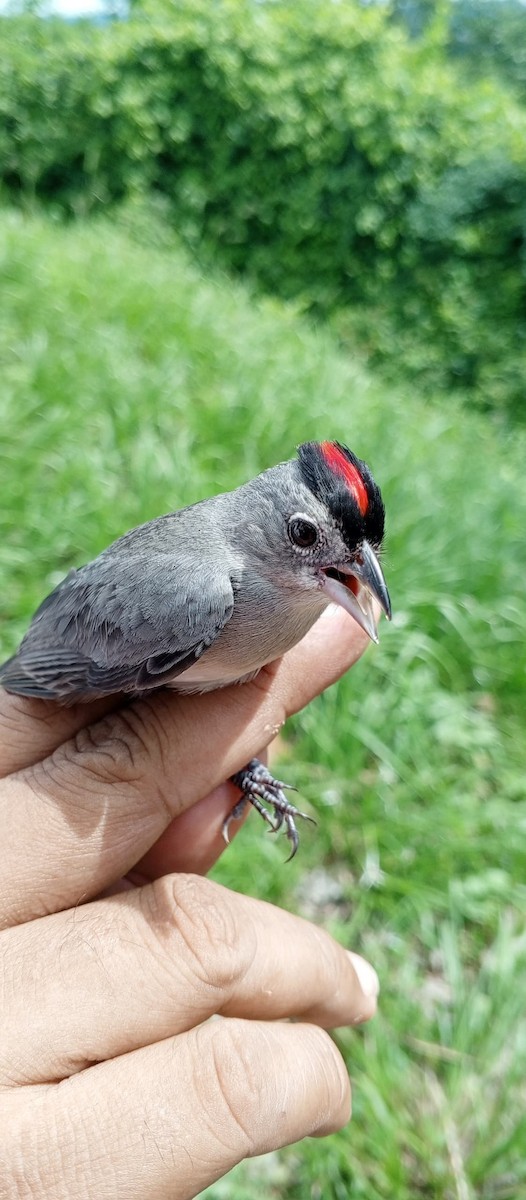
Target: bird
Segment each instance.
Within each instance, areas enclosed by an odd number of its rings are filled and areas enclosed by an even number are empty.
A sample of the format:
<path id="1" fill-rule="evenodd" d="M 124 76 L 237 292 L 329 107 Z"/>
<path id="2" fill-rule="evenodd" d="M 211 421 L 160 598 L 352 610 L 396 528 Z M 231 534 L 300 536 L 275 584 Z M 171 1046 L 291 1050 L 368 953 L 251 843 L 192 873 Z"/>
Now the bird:
<path id="1" fill-rule="evenodd" d="M 297 447 L 297 457 L 267 469 L 241 486 L 156 518 L 125 533 L 86 565 L 73 569 L 41 603 L 16 653 L 0 667 L 0 684 L 10 693 L 70 704 L 115 694 L 136 698 L 165 686 L 181 692 L 202 692 L 253 679 L 262 667 L 276 660 L 300 641 L 330 603 L 341 606 L 376 643 L 375 600 L 390 620 L 391 603 L 379 557 L 384 539 L 385 511 L 381 493 L 367 465 L 339 441 L 307 441 Z M 275 833 L 284 826 L 293 858 L 300 844 L 296 818 L 308 818 L 285 797 L 285 787 L 257 758 L 231 777 L 242 796 L 222 824 L 226 842 L 229 828 L 250 802 Z"/>

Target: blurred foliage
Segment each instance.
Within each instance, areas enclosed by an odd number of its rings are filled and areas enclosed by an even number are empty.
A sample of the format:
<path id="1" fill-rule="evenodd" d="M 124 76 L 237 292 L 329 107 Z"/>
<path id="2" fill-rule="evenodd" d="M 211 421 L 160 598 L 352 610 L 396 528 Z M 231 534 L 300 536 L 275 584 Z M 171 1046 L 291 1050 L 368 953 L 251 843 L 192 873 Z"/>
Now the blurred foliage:
<path id="1" fill-rule="evenodd" d="M 144 208 L 135 214 L 134 240 L 105 218 L 62 225 L 0 212 L 0 440 L 3 501 L 0 512 L 0 605 L 2 653 L 13 650 L 37 604 L 68 570 L 91 557 L 129 526 L 239 482 L 293 453 L 297 441 L 339 436 L 370 462 L 385 496 L 387 515 L 386 569 L 395 616 L 355 669 L 284 728 L 279 772 L 300 788 L 301 802 L 319 821 L 302 829 L 301 852 L 285 867 L 286 841 L 265 836 L 260 819 L 250 818 L 214 870 L 215 879 L 312 917 L 376 963 L 382 982 L 380 1013 L 370 1027 L 337 1035 L 354 1084 L 354 1119 L 341 1133 L 244 1164 L 208 1193 L 215 1200 L 389 1200 L 518 1199 L 526 1194 L 525 1123 L 526 853 L 525 778 L 526 432 L 508 433 L 484 417 L 445 400 L 438 406 L 383 383 L 338 351 L 327 329 L 314 330 L 274 298 L 255 301 L 227 279 L 205 279 Z"/>
<path id="2" fill-rule="evenodd" d="M 445 19 L 447 30 L 447 47 L 449 54 L 462 60 L 462 67 L 476 74 L 497 75 L 507 84 L 513 84 L 522 98 L 526 98 L 526 8 L 522 0 L 457 0 L 453 3 L 437 4 L 437 0 L 392 0 L 390 11 L 394 20 L 401 23 L 412 37 L 420 37 L 432 22 L 436 20 L 437 6 Z"/>
<path id="3" fill-rule="evenodd" d="M 452 53 L 470 62 L 475 70 L 489 74 L 496 73 L 507 83 L 514 85 L 522 99 L 526 101 L 526 8 L 520 0 L 471 0 L 460 0 L 452 6 L 449 46 Z"/>
<path id="4" fill-rule="evenodd" d="M 247 0 L 146 0 L 129 21 L 98 27 L 25 17 L 3 19 L 0 65 L 0 184 L 12 201 L 45 200 L 58 211 L 77 215 L 149 191 L 165 197 L 167 218 L 202 259 L 247 274 L 263 288 L 318 316 L 329 316 L 338 335 L 394 379 L 407 376 L 421 389 L 456 389 L 486 407 L 525 418 L 523 378 L 526 370 L 526 112 L 512 92 L 496 79 L 468 80 L 462 63 L 448 58 L 448 6 L 439 5 L 418 38 L 407 35 L 386 7 L 361 5 L 355 0 L 282 0 L 266 5 Z"/>

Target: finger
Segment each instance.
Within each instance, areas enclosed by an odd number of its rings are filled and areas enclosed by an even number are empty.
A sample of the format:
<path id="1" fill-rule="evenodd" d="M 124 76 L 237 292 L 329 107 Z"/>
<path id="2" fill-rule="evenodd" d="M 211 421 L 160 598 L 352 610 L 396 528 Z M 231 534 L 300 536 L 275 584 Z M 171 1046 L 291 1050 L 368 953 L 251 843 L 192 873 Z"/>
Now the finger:
<path id="1" fill-rule="evenodd" d="M 23 920 L 70 905 L 99 892 L 128 871 L 158 839 L 171 820 L 207 794 L 237 770 L 276 735 L 286 718 L 341 675 L 363 651 L 366 636 L 347 614 L 328 614 L 311 630 L 309 635 L 280 661 L 261 671 L 254 681 L 200 696 L 183 696 L 167 691 L 111 714 L 58 748 L 50 758 L 4 781 L 0 793 L 3 869 L 0 884 L 0 924 Z"/>
<path id="2" fill-rule="evenodd" d="M 215 1013 L 261 1020 L 298 1016 L 328 1028 L 357 1023 L 372 1017 L 376 1006 L 377 980 L 374 971 L 357 956 L 351 956 L 322 929 L 264 902 L 232 892 L 202 877 L 176 874 L 139 889 L 5 931 L 2 936 L 4 991 L 2 1018 L 2 1061 L 9 1064 L 7 1077 L 0 1076 L 0 1084 L 37 1083 L 67 1076 L 97 1061 L 114 1057 L 197 1025 Z M 39 999 L 21 1006 L 20 995 Z"/>
<path id="3" fill-rule="evenodd" d="M 89 704 L 77 704 L 70 707 L 64 707 L 54 702 L 10 694 L 0 687 L 0 779 L 36 763 L 53 752 L 61 744 L 73 736 L 84 726 L 97 720 L 120 705 L 123 697 L 116 696 L 104 697 Z"/>
<path id="4" fill-rule="evenodd" d="M 239 799 L 239 790 L 229 783 L 221 785 L 173 820 L 150 850 L 142 857 L 129 875 L 136 883 L 145 883 L 170 873 L 184 871 L 206 875 L 227 847 L 223 834 L 223 823 Z M 252 806 L 248 805 L 244 813 L 229 827 L 229 844 L 234 839 L 249 815 Z"/>
<path id="5" fill-rule="evenodd" d="M 165 875 L 182 871 L 206 875 L 227 847 L 222 831 L 224 820 L 239 799 L 239 790 L 227 783 L 213 790 L 209 795 L 173 820 L 154 845 L 125 876 L 103 890 L 99 896 L 115 895 L 134 887 L 140 887 Z M 244 813 L 232 825 L 229 831 L 229 845 L 239 832 L 248 817 L 252 806 L 248 805 Z"/>
<path id="6" fill-rule="evenodd" d="M 140 885 L 171 873 L 184 871 L 193 873 L 206 874 L 228 847 L 223 834 L 223 821 L 239 800 L 239 789 L 229 782 L 221 785 L 173 820 L 158 840 L 127 876 Z M 232 823 L 229 829 L 229 844 L 238 833 L 252 809 L 248 804 L 243 814 Z M 257 753 L 258 760 L 267 766 L 270 757 L 265 748 Z"/>
<path id="7" fill-rule="evenodd" d="M 212 1021 L 178 1037 L 97 1065 L 62 1084 L 33 1091 L 23 1109 L 20 1102 L 30 1089 L 20 1091 L 11 1119 L 3 1118 L 3 1146 L 9 1145 L 18 1184 L 22 1174 L 24 1195 L 38 1195 L 41 1200 L 71 1200 L 72 1196 L 111 1196 L 115 1200 L 189 1200 L 244 1158 L 264 1153 L 311 1135 L 327 1134 L 341 1128 L 350 1116 L 350 1086 L 345 1066 L 329 1035 L 315 1026 L 232 1020 Z"/>

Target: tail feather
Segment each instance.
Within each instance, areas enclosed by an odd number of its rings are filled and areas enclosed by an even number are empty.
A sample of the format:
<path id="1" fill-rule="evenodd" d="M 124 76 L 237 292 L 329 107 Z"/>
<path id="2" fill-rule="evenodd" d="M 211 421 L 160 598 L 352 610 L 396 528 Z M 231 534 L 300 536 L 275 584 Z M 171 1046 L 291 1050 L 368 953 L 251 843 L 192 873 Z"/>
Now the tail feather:
<path id="1" fill-rule="evenodd" d="M 63 647 L 52 647 L 44 649 L 23 649 L 0 666 L 0 685 L 10 693 L 43 699 L 70 700 L 81 694 L 86 692 L 89 667 L 89 660 L 73 655 L 71 650 Z"/>

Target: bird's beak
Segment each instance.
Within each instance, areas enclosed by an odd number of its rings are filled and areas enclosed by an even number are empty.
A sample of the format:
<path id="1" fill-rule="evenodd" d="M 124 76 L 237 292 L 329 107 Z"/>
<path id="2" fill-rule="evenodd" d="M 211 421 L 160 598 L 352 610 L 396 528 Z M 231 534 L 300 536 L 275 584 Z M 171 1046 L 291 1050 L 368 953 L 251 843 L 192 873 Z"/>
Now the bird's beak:
<path id="1" fill-rule="evenodd" d="M 374 642 L 378 642 L 373 602 L 375 600 L 379 603 L 387 618 L 391 620 L 391 604 L 384 576 L 377 557 L 368 542 L 364 540 L 351 564 L 345 563 L 322 570 L 322 586 L 330 600 L 344 608 L 356 621 Z"/>

